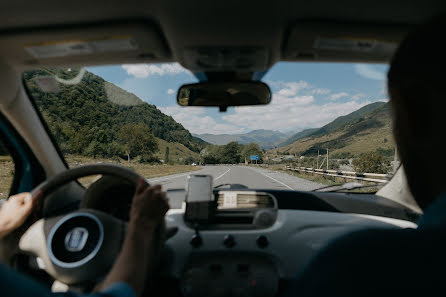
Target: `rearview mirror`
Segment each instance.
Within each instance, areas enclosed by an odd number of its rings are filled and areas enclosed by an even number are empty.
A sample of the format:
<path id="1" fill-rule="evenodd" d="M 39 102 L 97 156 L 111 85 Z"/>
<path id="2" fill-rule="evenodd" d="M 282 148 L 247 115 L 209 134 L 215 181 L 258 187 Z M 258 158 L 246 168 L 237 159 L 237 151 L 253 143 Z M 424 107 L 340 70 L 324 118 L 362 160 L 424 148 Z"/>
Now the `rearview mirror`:
<path id="1" fill-rule="evenodd" d="M 177 101 L 180 106 L 213 106 L 220 107 L 220 111 L 226 111 L 227 107 L 232 106 L 255 105 L 262 105 L 270 103 L 271 99 L 271 92 L 269 88 L 265 83 L 251 81 L 249 82 L 207 82 L 183 85 L 179 90 L 177 96 Z"/>

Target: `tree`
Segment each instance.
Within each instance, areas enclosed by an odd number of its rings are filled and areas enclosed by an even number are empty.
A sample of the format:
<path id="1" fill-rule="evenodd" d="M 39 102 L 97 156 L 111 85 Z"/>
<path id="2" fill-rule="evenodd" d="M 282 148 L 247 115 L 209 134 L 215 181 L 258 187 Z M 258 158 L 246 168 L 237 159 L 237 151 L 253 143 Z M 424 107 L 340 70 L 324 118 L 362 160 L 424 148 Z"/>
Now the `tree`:
<path id="1" fill-rule="evenodd" d="M 167 164 L 169 161 L 169 148 L 170 147 L 166 146 L 165 153 L 164 163 Z"/>
<path id="2" fill-rule="evenodd" d="M 356 172 L 378 173 L 382 173 L 384 174 L 388 172 L 388 167 L 390 164 L 389 160 L 382 155 L 377 152 L 368 152 L 360 154 L 358 159 L 353 160 L 353 166 Z"/>
<path id="3" fill-rule="evenodd" d="M 124 124 L 121 128 L 116 134 L 118 140 L 121 144 L 127 157 L 128 163 L 131 158 L 139 155 L 143 155 L 146 157 L 152 155 L 158 148 L 158 144 L 154 136 L 150 133 L 150 129 L 146 125 L 142 124 Z"/>
<path id="4" fill-rule="evenodd" d="M 239 162 L 240 158 L 240 148 L 237 142 L 234 141 L 229 143 L 225 145 L 221 151 L 220 159 L 220 163 L 231 164 L 236 164 Z"/>
<path id="5" fill-rule="evenodd" d="M 200 152 L 200 156 L 201 162 L 205 163 L 206 164 L 216 164 L 221 163 L 222 151 L 222 146 L 214 145 L 209 145 Z"/>
<path id="6" fill-rule="evenodd" d="M 242 148 L 241 155 L 243 159 L 245 159 L 249 160 L 250 156 L 253 155 L 258 155 L 260 160 L 262 158 L 263 152 L 261 148 L 260 148 L 258 144 L 252 142 L 250 143 L 249 143 Z"/>
<path id="7" fill-rule="evenodd" d="M 101 156 L 105 155 L 106 151 L 106 149 L 105 145 L 95 140 L 93 140 L 87 147 L 85 150 L 85 153 L 90 156 L 94 156 L 92 157 L 95 158 L 99 155 Z"/>

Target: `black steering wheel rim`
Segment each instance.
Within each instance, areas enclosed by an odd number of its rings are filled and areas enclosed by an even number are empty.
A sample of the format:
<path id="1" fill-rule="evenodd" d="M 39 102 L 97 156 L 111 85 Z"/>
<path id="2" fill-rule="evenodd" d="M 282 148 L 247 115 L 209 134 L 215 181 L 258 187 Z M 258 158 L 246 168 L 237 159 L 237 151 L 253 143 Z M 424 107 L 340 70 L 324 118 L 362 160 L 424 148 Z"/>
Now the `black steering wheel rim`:
<path id="1" fill-rule="evenodd" d="M 38 196 L 40 200 L 39 203 L 43 203 L 44 199 L 50 194 L 58 188 L 74 180 L 87 176 L 100 174 L 103 175 L 108 175 L 122 178 L 136 186 L 140 179 L 144 179 L 141 175 L 130 169 L 119 165 L 111 164 L 88 164 L 66 170 L 54 176 L 43 182 L 33 189 L 31 193 L 34 200 Z"/>
<path id="2" fill-rule="evenodd" d="M 57 216 L 43 217 L 30 226 L 20 237 L 19 248 L 23 251 L 40 257 L 45 264 L 45 270 L 56 279 L 68 284 L 80 284 L 97 279 L 105 275 L 119 253 L 123 241 L 125 237 L 127 227 L 125 222 L 106 213 L 92 209 L 83 209 Z M 36 187 L 31 192 L 33 199 L 37 199 L 40 205 L 47 196 L 60 187 L 72 181 L 85 176 L 100 174 L 119 177 L 126 181 L 136 185 L 142 176 L 128 168 L 111 164 L 89 164 L 66 170 L 50 178 Z M 72 246 L 73 241 L 69 240 L 67 245 L 67 236 L 78 228 L 86 235 L 83 245 Z M 100 228 L 97 238 L 93 235 L 96 227 Z M 89 222 L 83 222 L 88 225 L 83 224 L 80 220 L 84 220 L 89 217 Z M 95 222 L 92 230 L 90 221 Z M 67 248 L 78 248 L 73 251 Z"/>

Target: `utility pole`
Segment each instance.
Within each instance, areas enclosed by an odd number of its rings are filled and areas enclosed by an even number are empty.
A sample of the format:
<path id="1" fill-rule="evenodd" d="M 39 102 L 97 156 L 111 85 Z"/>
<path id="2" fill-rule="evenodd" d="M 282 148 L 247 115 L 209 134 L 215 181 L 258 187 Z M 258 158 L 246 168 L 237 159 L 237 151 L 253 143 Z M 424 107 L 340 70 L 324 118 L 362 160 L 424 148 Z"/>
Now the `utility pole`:
<path id="1" fill-rule="evenodd" d="M 329 168 L 329 150 L 327 147 L 327 171 Z"/>
<path id="2" fill-rule="evenodd" d="M 319 155 L 320 153 L 318 149 L 317 163 L 317 168 L 319 168 L 318 159 L 319 159 Z"/>

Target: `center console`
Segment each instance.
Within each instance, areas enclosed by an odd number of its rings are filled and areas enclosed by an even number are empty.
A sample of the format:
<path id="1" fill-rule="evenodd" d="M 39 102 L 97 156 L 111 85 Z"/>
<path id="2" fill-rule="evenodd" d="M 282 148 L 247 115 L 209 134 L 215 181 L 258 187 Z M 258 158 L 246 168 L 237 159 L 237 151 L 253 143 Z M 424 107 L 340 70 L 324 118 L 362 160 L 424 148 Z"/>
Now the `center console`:
<path id="1" fill-rule="evenodd" d="M 209 201 L 193 202 L 192 206 L 186 201 L 186 211 L 189 215 L 184 217 L 184 224 L 194 231 L 189 243 L 192 249 L 181 273 L 180 286 L 182 295 L 186 297 L 236 296 L 275 296 L 277 291 L 280 277 L 276 265 L 272 259 L 262 252 L 270 243 L 267 236 L 259 235 L 253 243 L 259 253 L 245 252 L 241 251 L 239 237 L 232 234 L 245 231 L 266 229 L 274 225 L 277 219 L 278 212 L 276 199 L 270 193 L 244 190 L 214 190 L 210 205 Z M 216 232 L 221 233 L 221 250 L 206 251 L 209 245 L 209 232 Z M 198 219 L 193 219 L 195 213 Z"/>

